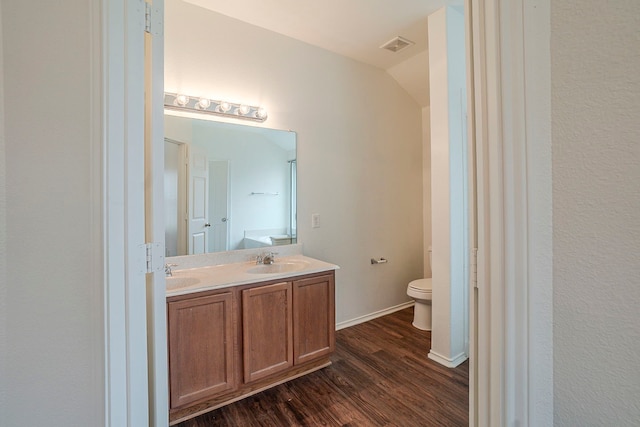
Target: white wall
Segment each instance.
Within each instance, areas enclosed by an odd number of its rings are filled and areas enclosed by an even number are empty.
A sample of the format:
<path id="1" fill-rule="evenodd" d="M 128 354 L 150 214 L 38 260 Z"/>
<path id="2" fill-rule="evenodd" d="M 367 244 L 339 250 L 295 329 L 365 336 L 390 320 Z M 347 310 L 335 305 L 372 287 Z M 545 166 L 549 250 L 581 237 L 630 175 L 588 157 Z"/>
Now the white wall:
<path id="1" fill-rule="evenodd" d="M 429 16 L 429 51 L 431 99 L 431 140 L 431 198 L 433 263 L 432 268 L 432 343 L 429 357 L 448 366 L 454 366 L 466 360 L 466 315 L 468 308 L 466 304 L 467 286 L 467 206 L 466 134 L 464 116 L 466 110 L 464 28 L 464 16 L 456 7 L 445 7 Z"/>
<path id="2" fill-rule="evenodd" d="M 75 0 L 64 2 L 27 2 L 20 0 L 2 0 L 2 63 L 4 120 L 2 153 L 7 165 L 2 166 L 0 188 L 6 188 L 6 202 L 1 192 L 0 212 L 2 273 L 0 284 L 1 313 L 0 358 L 7 366 L 0 373 L 3 406 L 0 410 L 0 426 L 43 425 L 102 425 L 104 420 L 103 301 L 100 180 L 100 90 L 99 6 L 89 0 Z"/>
<path id="3" fill-rule="evenodd" d="M 6 265 L 7 257 L 7 249 L 6 245 L 7 233 L 6 223 L 7 207 L 6 182 L 6 145 L 5 141 L 4 74 L 4 61 L 2 36 L 0 39 L 0 384 L 4 384 L 7 377 L 8 369 L 7 357 L 8 355 L 6 351 L 8 340 L 7 320 L 6 316 L 7 310 L 7 297 L 8 293 Z M 9 409 L 7 400 L 8 392 L 8 388 L 0 386 L 0 422 L 4 419 L 2 414 L 7 414 Z M 3 7 L 0 1 L 0 34 L 2 34 L 3 24 Z"/>
<path id="4" fill-rule="evenodd" d="M 516 47 L 515 52 L 524 51 L 525 104 L 527 168 L 528 266 L 528 291 L 527 296 L 528 316 L 527 325 L 529 336 L 526 348 L 528 355 L 527 360 L 520 361 L 520 371 L 527 372 L 529 384 L 528 407 L 529 426 L 553 426 L 553 285 L 552 168 L 551 107 L 550 26 L 550 1 L 526 1 L 523 12 L 524 28 L 524 44 Z M 522 367 L 523 362 L 527 364 L 527 369 Z"/>
<path id="5" fill-rule="evenodd" d="M 640 121 L 640 2 L 629 0 L 610 2 L 564 0 L 551 3 L 551 76 L 552 90 L 553 181 L 554 397 L 555 423 L 559 425 L 607 425 L 626 426 L 637 425 L 640 418 L 640 309 Z"/>
<path id="6" fill-rule="evenodd" d="M 338 323 L 410 301 L 406 294 L 407 282 L 423 276 L 422 180 L 421 108 L 383 71 L 265 30 L 254 27 L 177 0 L 166 2 L 166 47 L 165 90 L 266 106 L 270 115 L 265 126 L 296 131 L 298 146 L 298 233 L 307 255 L 338 264 L 336 306 Z M 311 213 L 320 213 L 321 228 L 311 229 Z M 371 257 L 386 257 L 389 264 L 371 266 Z"/>
<path id="7" fill-rule="evenodd" d="M 425 258 L 423 270 L 424 278 L 432 277 L 432 270 L 428 255 L 428 249 L 432 242 L 431 184 L 431 143 L 430 108 L 425 106 L 422 110 L 422 129 L 423 151 L 423 245 Z"/>

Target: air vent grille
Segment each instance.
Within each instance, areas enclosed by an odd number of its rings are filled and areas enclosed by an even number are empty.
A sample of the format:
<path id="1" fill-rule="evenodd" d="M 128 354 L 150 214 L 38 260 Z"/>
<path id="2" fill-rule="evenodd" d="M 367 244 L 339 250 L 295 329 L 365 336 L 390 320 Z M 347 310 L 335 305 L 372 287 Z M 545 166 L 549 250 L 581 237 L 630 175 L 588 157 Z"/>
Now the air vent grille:
<path id="1" fill-rule="evenodd" d="M 398 36 L 383 44 L 380 48 L 388 50 L 392 52 L 396 53 L 416 43 L 402 37 Z"/>

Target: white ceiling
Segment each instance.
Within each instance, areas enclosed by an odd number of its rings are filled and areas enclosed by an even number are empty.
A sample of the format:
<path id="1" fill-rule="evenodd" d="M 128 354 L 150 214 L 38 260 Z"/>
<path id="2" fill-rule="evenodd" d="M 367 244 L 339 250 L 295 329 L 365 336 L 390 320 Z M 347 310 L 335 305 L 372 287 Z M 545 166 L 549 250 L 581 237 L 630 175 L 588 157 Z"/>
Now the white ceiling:
<path id="1" fill-rule="evenodd" d="M 388 71 L 422 107 L 429 104 L 428 82 L 427 27 L 427 16 L 444 5 L 455 3 L 450 0 L 246 0 L 239 1 L 219 0 L 185 0 L 185 1 L 242 21 L 264 28 Z M 416 43 L 398 53 L 380 49 L 381 45 L 400 35 Z"/>

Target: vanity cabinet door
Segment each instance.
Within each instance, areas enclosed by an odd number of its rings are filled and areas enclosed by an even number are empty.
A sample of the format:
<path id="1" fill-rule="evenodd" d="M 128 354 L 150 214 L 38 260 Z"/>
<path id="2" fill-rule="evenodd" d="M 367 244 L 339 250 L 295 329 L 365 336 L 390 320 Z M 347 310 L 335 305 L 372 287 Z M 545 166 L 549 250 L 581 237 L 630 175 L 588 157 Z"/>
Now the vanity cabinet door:
<path id="1" fill-rule="evenodd" d="M 335 287 L 334 274 L 320 276 L 293 281 L 293 311 L 294 333 L 294 356 L 295 364 L 300 364 L 321 357 L 329 355 L 335 349 Z"/>
<path id="2" fill-rule="evenodd" d="M 190 403 L 236 389 L 234 344 L 236 333 L 234 318 L 234 294 L 229 291 L 217 294 L 192 298 L 168 303 L 168 335 L 169 357 L 170 397 L 171 409 Z"/>
<path id="3" fill-rule="evenodd" d="M 287 369 L 293 365 L 292 330 L 292 317 L 291 310 L 292 302 L 291 281 L 242 290 L 242 308 L 244 383 L 255 381 Z"/>

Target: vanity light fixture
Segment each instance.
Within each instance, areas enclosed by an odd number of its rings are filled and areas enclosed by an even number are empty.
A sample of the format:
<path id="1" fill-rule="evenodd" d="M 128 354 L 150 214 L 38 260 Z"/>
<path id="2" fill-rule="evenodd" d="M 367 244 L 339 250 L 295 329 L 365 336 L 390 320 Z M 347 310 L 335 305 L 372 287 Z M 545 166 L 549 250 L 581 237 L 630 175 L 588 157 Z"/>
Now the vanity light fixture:
<path id="1" fill-rule="evenodd" d="M 181 111 L 188 111 L 215 115 L 224 117 L 264 122 L 267 118 L 267 112 L 264 107 L 256 106 L 252 106 L 245 104 L 239 104 L 226 101 L 219 101 L 201 97 L 189 96 L 184 94 L 164 93 L 164 108 Z"/>

